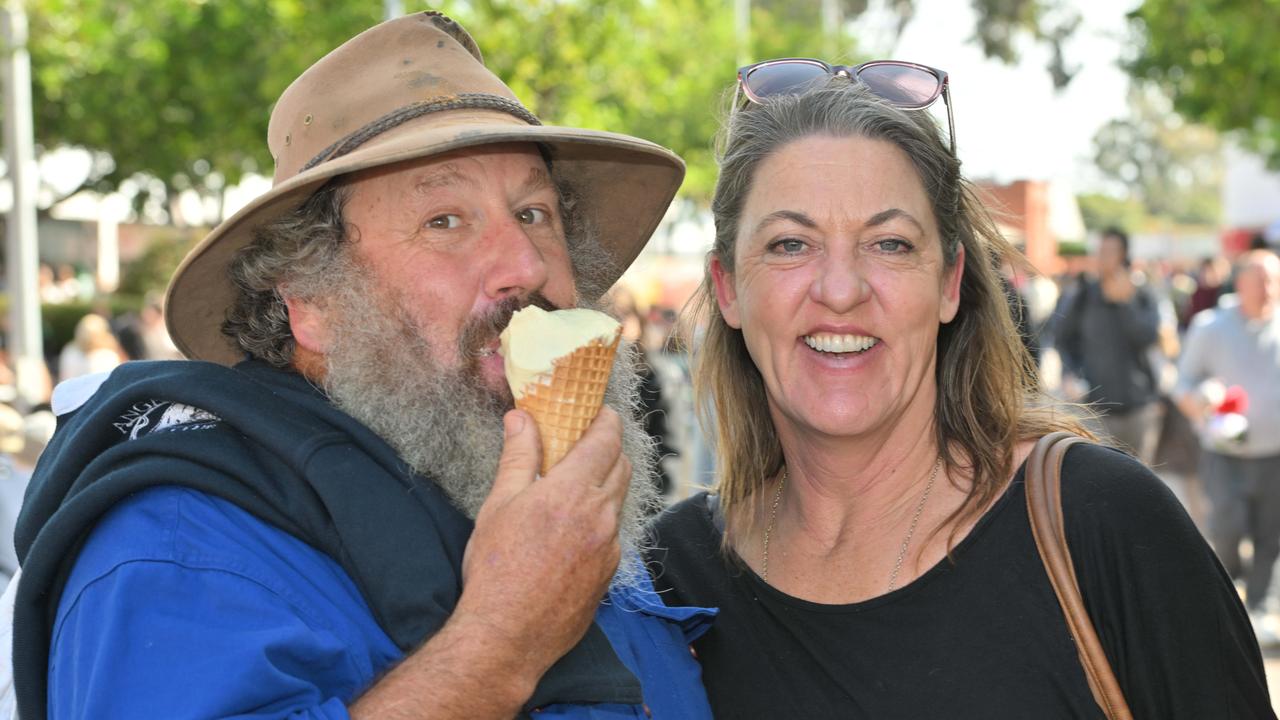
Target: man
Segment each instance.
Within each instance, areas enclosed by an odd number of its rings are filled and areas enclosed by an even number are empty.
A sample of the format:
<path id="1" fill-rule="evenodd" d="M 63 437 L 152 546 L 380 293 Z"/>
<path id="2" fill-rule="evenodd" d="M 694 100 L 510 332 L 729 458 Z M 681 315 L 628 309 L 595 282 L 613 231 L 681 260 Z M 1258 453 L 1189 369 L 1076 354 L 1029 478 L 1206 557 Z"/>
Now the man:
<path id="1" fill-rule="evenodd" d="M 1180 407 L 1201 430 L 1202 452 L 1200 474 L 1210 503 L 1208 536 L 1229 574 L 1246 579 L 1246 603 L 1264 640 L 1275 642 L 1274 630 L 1262 623 L 1264 604 L 1280 549 L 1280 311 L 1280 259 L 1268 250 L 1253 250 L 1240 258 L 1235 281 L 1235 300 L 1197 314 L 1188 331 L 1179 368 L 1178 399 Z M 1248 427 L 1231 430 L 1229 424 L 1213 418 L 1230 386 L 1239 386 L 1248 402 L 1242 412 Z M 1253 558 L 1248 573 L 1244 575 L 1238 545 L 1247 536 L 1253 544 Z"/>
<path id="2" fill-rule="evenodd" d="M 1160 412 L 1157 382 L 1147 353 L 1158 338 L 1160 319 L 1157 303 L 1146 288 L 1135 283 L 1129 260 L 1129 238 L 1124 232 L 1114 228 L 1102 232 L 1097 258 L 1097 280 L 1082 279 L 1072 299 L 1065 301 L 1067 308 L 1057 332 L 1058 347 L 1065 369 L 1088 386 L 1083 401 L 1094 404 L 1100 414 L 1101 434 L 1145 462 L 1151 462 L 1158 439 Z"/>
<path id="3" fill-rule="evenodd" d="M 99 384 L 63 386 L 54 402 L 63 413 L 16 533 L 23 569 L 15 605 L 14 672 L 22 718 L 496 718 L 536 711 L 543 717 L 643 717 L 646 703 L 658 717 L 710 717 L 687 644 L 711 613 L 692 607 L 669 612 L 652 593 L 635 551 L 654 459 L 633 416 L 635 371 L 624 359 L 615 370 L 607 407 L 567 458 L 535 481 L 540 445 L 530 417 L 511 408 L 497 337 L 513 312 L 524 305 L 568 306 L 597 299 L 639 252 L 680 184 L 684 166 L 668 151 L 634 137 L 541 125 L 485 67 L 469 34 L 436 12 L 379 24 L 321 59 L 287 89 L 272 112 L 268 142 L 277 165 L 273 189 L 219 227 L 184 260 L 171 285 L 165 311 L 174 341 L 190 357 L 213 362 L 130 363 Z"/>

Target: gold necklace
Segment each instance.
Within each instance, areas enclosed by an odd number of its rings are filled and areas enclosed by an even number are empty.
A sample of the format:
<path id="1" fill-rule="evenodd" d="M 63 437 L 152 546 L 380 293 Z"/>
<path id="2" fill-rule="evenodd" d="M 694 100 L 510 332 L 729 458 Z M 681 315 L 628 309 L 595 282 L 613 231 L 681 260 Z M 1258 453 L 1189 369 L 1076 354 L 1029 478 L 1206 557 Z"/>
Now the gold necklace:
<path id="1" fill-rule="evenodd" d="M 777 510 L 779 503 L 781 494 L 788 478 L 788 470 L 785 466 L 783 476 L 775 493 L 772 505 L 770 520 L 765 530 L 763 544 L 762 576 L 767 582 L 768 576 L 769 552 L 770 537 L 775 524 Z"/>
<path id="2" fill-rule="evenodd" d="M 901 546 L 889 579 L 889 591 L 893 591 L 896 587 L 897 578 L 915 532 L 921 515 L 942 464 L 942 459 L 940 455 L 935 462 L 924 491 L 915 509 L 909 528 Z M 788 479 L 788 469 L 784 467 L 784 473 L 774 496 L 769 523 L 765 530 L 763 544 L 762 578 L 768 581 L 769 548 L 772 532 L 775 526 L 777 510 L 782 492 Z"/>

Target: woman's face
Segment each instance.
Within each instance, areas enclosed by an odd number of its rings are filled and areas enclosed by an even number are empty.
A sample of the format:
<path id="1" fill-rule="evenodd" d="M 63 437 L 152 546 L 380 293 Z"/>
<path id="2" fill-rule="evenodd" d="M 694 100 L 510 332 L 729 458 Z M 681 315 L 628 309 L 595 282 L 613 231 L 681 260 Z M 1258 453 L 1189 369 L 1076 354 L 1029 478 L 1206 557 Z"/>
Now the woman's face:
<path id="1" fill-rule="evenodd" d="M 938 325 L 954 319 L 964 258 L 962 251 L 952 269 L 945 268 L 936 220 L 921 182 L 905 154 L 890 142 L 865 138 L 813 136 L 784 145 L 758 167 L 740 219 L 732 274 L 715 261 L 711 264 L 720 308 L 728 324 L 742 330 L 751 357 L 764 379 L 773 419 L 780 429 L 842 437 L 888 429 L 909 410 L 931 414 L 935 396 L 934 366 Z"/>

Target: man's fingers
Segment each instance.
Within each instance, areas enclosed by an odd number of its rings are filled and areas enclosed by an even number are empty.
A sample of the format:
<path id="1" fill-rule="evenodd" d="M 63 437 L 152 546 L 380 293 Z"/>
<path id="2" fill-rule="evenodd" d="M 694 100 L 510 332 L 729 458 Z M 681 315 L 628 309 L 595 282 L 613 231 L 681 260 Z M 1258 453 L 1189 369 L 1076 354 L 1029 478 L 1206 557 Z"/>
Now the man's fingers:
<path id="1" fill-rule="evenodd" d="M 584 434 L 551 473 L 555 475 L 555 469 L 563 465 L 574 467 L 574 476 L 591 478 L 594 484 L 599 484 L 616 462 L 621 453 L 621 439 L 622 423 L 617 413 L 610 408 L 603 406 Z"/>
<path id="2" fill-rule="evenodd" d="M 601 487 L 607 494 L 616 496 L 619 500 L 625 496 L 630 484 L 633 469 L 630 461 L 625 455 L 621 455 L 604 480 Z"/>
<path id="3" fill-rule="evenodd" d="M 518 493 L 533 482 L 541 461 L 541 445 L 536 425 L 528 414 L 519 410 L 513 410 L 504 415 L 504 444 L 495 481 L 486 502 L 502 502 Z"/>

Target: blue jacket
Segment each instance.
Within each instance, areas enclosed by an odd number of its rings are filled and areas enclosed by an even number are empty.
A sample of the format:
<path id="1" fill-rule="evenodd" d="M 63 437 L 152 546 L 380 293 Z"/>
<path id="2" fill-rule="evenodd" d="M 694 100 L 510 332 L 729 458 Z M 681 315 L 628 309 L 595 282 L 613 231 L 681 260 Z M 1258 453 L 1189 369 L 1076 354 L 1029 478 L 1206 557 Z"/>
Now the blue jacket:
<path id="1" fill-rule="evenodd" d="M 334 407 L 302 378 L 251 362 L 232 369 L 186 362 L 130 364 L 118 369 L 84 407 L 60 420 L 59 430 L 36 472 L 16 537 L 24 571 L 15 607 L 15 679 L 21 715 L 27 720 L 49 717 L 157 717 L 346 718 L 345 704 L 443 624 L 460 595 L 460 559 L 472 526 L 429 481 L 413 476 L 383 441 Z M 554 717 L 639 717 L 645 703 L 657 718 L 711 717 L 687 641 L 704 630 L 712 611 L 693 608 L 668 609 L 648 591 L 611 592 L 586 637 L 546 674 L 525 709 Z"/>

